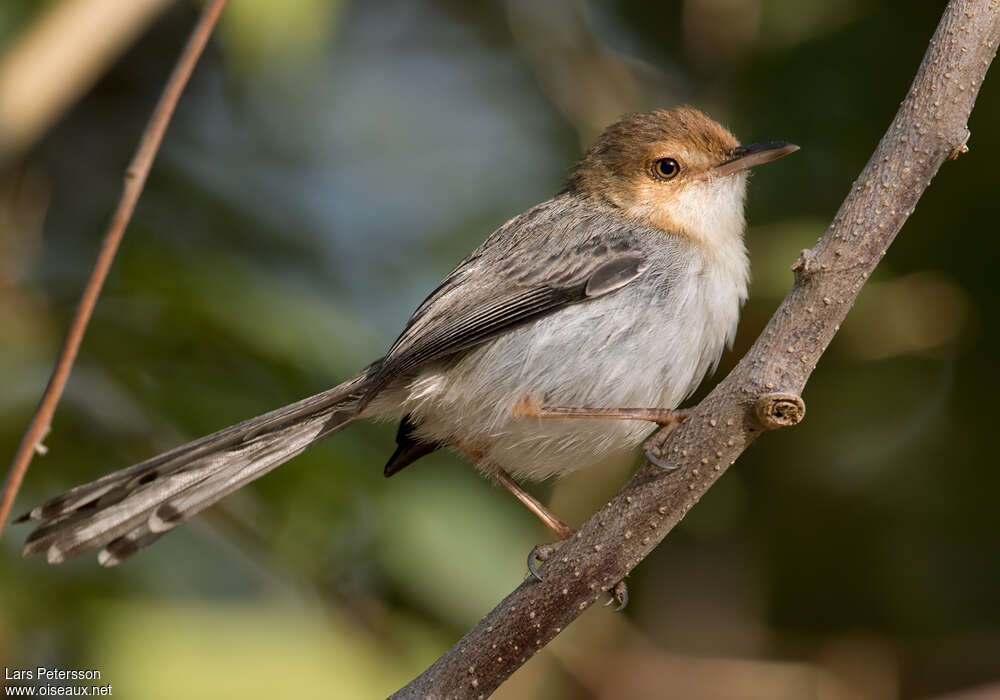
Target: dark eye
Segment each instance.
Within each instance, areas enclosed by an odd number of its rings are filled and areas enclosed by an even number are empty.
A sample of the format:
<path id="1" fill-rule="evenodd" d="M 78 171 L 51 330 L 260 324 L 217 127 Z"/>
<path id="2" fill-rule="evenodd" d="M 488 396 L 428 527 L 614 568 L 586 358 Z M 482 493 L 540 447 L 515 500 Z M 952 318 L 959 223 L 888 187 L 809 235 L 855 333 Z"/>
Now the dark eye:
<path id="1" fill-rule="evenodd" d="M 652 171 L 657 178 L 665 181 L 673 179 L 679 173 L 680 167 L 676 160 L 669 158 L 662 158 L 653 162 Z"/>

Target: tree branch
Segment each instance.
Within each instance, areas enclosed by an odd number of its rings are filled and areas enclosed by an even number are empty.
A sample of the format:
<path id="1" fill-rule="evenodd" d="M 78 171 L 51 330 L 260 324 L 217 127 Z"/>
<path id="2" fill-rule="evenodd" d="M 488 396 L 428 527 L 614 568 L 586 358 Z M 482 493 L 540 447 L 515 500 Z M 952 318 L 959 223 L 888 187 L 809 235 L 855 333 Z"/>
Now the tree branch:
<path id="1" fill-rule="evenodd" d="M 97 260 L 85 287 L 51 377 L 39 405 L 14 457 L 0 497 L 0 534 L 8 518 L 18 491 L 35 452 L 44 452 L 42 442 L 50 429 L 51 421 L 62 394 L 102 287 L 143 188 L 155 157 L 181 94 L 207 42 L 227 0 L 215 0 L 204 9 L 167 83 L 141 139 L 137 150 L 125 173 L 125 181 L 119 202 L 110 222 Z"/>
<path id="2" fill-rule="evenodd" d="M 660 432 L 651 439 L 661 457 L 680 468 L 668 473 L 646 462 L 610 503 L 588 520 L 543 568 L 544 582 L 524 582 L 418 678 L 392 696 L 396 698 L 485 698 L 519 667 L 643 560 L 762 431 L 800 422 L 806 409 L 799 395 L 861 289 L 942 163 L 966 151 L 967 123 L 982 81 L 1000 43 L 1000 0 L 950 0 L 911 87 L 887 131 L 821 240 L 794 263 L 795 284 L 749 352 L 673 433 Z"/>

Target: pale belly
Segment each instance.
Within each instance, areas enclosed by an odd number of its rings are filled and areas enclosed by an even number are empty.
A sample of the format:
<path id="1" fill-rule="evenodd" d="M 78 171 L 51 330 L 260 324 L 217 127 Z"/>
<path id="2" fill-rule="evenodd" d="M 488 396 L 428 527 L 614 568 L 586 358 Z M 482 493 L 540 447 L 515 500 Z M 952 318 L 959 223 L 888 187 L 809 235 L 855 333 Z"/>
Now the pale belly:
<path id="1" fill-rule="evenodd" d="M 515 403 L 527 396 L 550 405 L 581 407 L 645 407 L 674 408 L 693 390 L 717 360 L 738 314 L 739 299 L 732 299 L 730 314 L 704 313 L 691 306 L 717 302 L 691 289 L 684 295 L 667 299 L 638 288 L 568 308 L 512 331 L 450 363 L 429 366 L 407 382 L 387 389 L 371 404 L 371 414 L 395 418 L 410 414 L 422 439 L 453 445 L 484 455 L 480 468 L 487 472 L 495 464 L 518 478 L 539 480 L 572 472 L 635 449 L 656 427 L 645 421 L 580 418 L 529 418 L 513 416 Z M 693 318 L 705 320 L 701 323 L 684 322 Z"/>

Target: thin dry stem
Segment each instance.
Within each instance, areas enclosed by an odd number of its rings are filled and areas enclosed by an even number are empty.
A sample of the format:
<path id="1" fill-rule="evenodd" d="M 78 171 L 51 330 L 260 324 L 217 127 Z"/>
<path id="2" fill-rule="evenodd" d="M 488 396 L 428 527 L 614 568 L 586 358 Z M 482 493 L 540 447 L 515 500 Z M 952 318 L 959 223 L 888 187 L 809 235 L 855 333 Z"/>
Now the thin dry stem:
<path id="1" fill-rule="evenodd" d="M 53 415 L 61 397 L 97 300 L 142 190 L 177 103 L 227 1 L 214 0 L 204 10 L 187 43 L 166 85 L 140 141 L 137 151 L 126 172 L 121 198 L 109 224 L 96 262 L 85 287 L 47 387 L 15 455 L 5 481 L 0 502 L 0 534 L 9 516 L 16 496 L 34 454 L 46 451 L 41 441 L 49 432 Z"/>

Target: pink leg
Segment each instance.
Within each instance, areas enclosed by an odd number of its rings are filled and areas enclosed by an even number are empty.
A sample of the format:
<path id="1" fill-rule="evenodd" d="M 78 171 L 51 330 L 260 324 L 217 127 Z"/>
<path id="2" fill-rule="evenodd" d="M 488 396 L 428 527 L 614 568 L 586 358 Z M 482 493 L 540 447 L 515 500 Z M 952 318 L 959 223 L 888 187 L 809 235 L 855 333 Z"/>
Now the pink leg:
<path id="1" fill-rule="evenodd" d="M 496 482 L 504 487 L 550 528 L 554 531 L 561 540 L 568 539 L 574 531 L 519 485 L 508 473 L 498 466 L 490 465 L 488 472 Z M 474 463 L 482 461 L 484 455 L 481 450 L 460 445 L 459 449 Z"/>
<path id="2" fill-rule="evenodd" d="M 539 418 L 598 418 L 620 420 L 641 420 L 655 423 L 663 427 L 679 424 L 686 418 L 687 411 L 658 408 L 600 408 L 545 406 L 540 401 L 529 396 L 526 396 L 519 400 L 511 413 L 516 417 Z"/>
<path id="3" fill-rule="evenodd" d="M 554 531 L 561 541 L 569 539 L 573 535 L 574 531 L 525 490 L 504 470 L 492 464 L 488 471 L 497 482 L 502 485 L 549 527 Z M 535 561 L 545 561 L 555 553 L 560 543 L 551 543 L 536 546 L 530 552 L 527 561 L 527 567 L 532 576 L 540 582 L 542 578 Z M 609 591 L 612 597 L 608 604 L 617 601 L 616 611 L 621 611 L 628 603 L 628 591 L 624 581 L 620 581 Z M 474 463 L 482 462 L 484 456 L 481 450 L 458 445 L 459 449 Z M 671 422 L 679 422 L 682 418 Z"/>
<path id="4" fill-rule="evenodd" d="M 494 478 L 509 491 L 550 528 L 554 531 L 561 540 L 567 539 L 575 532 L 525 490 L 508 474 L 503 469 L 495 469 Z"/>

